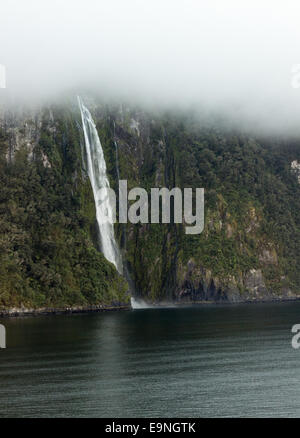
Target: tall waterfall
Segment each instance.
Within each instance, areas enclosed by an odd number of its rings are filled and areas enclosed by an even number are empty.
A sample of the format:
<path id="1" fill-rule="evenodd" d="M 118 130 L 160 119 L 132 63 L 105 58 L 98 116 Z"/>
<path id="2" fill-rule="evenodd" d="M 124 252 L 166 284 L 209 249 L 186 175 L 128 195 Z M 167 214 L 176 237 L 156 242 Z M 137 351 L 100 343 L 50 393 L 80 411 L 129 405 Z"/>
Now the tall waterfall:
<path id="1" fill-rule="evenodd" d="M 82 123 L 84 135 L 86 152 L 87 169 L 91 184 L 94 196 L 97 222 L 99 230 L 100 242 L 101 249 L 106 259 L 113 263 L 116 267 L 119 273 L 123 271 L 121 255 L 114 236 L 113 213 L 112 207 L 108 195 L 104 196 L 103 189 L 110 187 L 106 171 L 106 164 L 102 147 L 95 124 L 89 111 L 84 105 L 80 97 L 78 96 L 78 103 L 81 113 Z"/>

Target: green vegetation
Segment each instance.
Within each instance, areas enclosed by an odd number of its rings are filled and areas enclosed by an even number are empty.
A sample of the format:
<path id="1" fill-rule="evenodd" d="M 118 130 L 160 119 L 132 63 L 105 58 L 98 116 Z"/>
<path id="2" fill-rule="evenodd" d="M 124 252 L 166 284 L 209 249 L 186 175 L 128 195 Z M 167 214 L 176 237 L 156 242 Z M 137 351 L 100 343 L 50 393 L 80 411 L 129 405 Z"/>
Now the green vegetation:
<path id="1" fill-rule="evenodd" d="M 291 161 L 300 159 L 300 140 L 263 137 L 227 128 L 220 128 L 218 122 L 202 123 L 195 114 L 151 113 L 124 105 L 123 107 L 98 104 L 93 111 L 105 155 L 111 186 L 117 191 L 117 175 L 128 180 L 128 189 L 138 185 L 148 190 L 152 187 L 205 187 L 205 228 L 201 235 L 186 235 L 181 224 L 117 224 L 115 228 L 124 258 L 138 294 L 151 300 L 186 299 L 213 299 L 238 295 L 241 299 L 258 298 L 297 295 L 300 289 L 300 185 L 290 167 Z M 82 164 L 83 152 L 80 145 L 80 130 L 77 125 L 78 115 L 68 108 L 56 107 L 39 113 L 40 121 L 27 120 L 18 125 L 18 138 L 24 138 L 23 143 L 14 144 L 14 133 L 9 129 L 0 131 L 0 307 L 44 307 L 128 303 L 128 284 L 104 258 L 98 249 L 94 202 L 90 184 Z M 117 142 L 119 167 L 117 170 L 115 141 Z M 31 135 L 32 146 L 28 146 L 28 131 Z M 31 134 L 37 125 L 39 136 Z"/>
<path id="2" fill-rule="evenodd" d="M 43 307 L 84 306 L 100 304 L 115 304 L 128 302 L 126 282 L 96 248 L 97 242 L 94 201 L 88 178 L 82 170 L 80 140 L 79 131 L 69 111 L 61 109 L 54 109 L 55 119 L 51 121 L 47 111 L 43 113 L 42 125 L 40 139 L 34 150 L 33 160 L 28 157 L 28 150 L 25 146 L 19 147 L 11 163 L 6 160 L 6 152 L 12 152 L 9 133 L 0 132 L 0 308 L 15 307 Z"/>
<path id="3" fill-rule="evenodd" d="M 113 182 L 115 178 L 113 147 L 111 140 L 113 135 L 112 120 L 116 120 L 116 137 L 119 147 L 119 161 L 121 178 L 129 180 L 129 186 L 139 186 L 148 189 L 155 187 L 205 187 L 205 229 L 201 235 L 186 235 L 182 225 L 127 225 L 127 244 L 125 253 L 138 293 L 153 300 L 169 298 L 177 299 L 182 291 L 187 293 L 189 288 L 201 294 L 209 276 L 211 285 L 218 283 L 221 293 L 228 291 L 232 285 L 241 293 L 247 290 L 247 277 L 252 269 L 263 273 L 263 286 L 274 294 L 284 295 L 288 290 L 295 295 L 300 289 L 299 253 L 300 241 L 300 186 L 290 169 L 291 160 L 300 159 L 300 141 L 258 137 L 231 129 L 220 129 L 219 123 L 202 124 L 194 113 L 184 114 L 167 113 L 156 115 L 125 107 L 126 118 L 121 118 L 118 112 L 106 108 L 99 116 L 98 125 L 105 134 L 103 141 Z M 131 119 L 139 120 L 139 133 L 132 129 Z M 189 273 L 188 261 L 194 264 L 193 272 Z"/>

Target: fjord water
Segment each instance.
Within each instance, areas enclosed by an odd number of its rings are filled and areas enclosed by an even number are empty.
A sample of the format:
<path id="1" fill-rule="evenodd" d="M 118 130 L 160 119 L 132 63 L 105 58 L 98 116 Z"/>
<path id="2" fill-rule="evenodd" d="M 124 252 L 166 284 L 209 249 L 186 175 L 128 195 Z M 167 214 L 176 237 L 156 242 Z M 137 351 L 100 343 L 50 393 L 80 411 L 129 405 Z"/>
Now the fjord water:
<path id="1" fill-rule="evenodd" d="M 0 319 L 7 329 L 7 349 L 0 350 L 0 417 L 157 417 L 290 416 L 300 416 L 300 350 L 294 350 L 291 346 L 291 326 L 300 322 L 300 303 L 212 306 L 203 306 L 184 308 L 152 309 L 77 315 Z"/>

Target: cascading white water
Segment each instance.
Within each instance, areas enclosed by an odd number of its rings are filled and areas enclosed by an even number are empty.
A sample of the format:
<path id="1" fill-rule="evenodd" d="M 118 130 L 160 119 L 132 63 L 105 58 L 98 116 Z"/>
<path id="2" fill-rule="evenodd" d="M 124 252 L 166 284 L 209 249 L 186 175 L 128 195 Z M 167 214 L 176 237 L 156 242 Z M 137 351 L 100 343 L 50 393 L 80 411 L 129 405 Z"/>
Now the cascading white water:
<path id="1" fill-rule="evenodd" d="M 100 241 L 101 249 L 106 259 L 113 263 L 116 267 L 119 273 L 122 273 L 122 260 L 119 249 L 114 236 L 113 213 L 112 206 L 105 190 L 110 187 L 106 171 L 106 164 L 101 144 L 95 124 L 89 111 L 84 105 L 81 98 L 77 97 L 81 114 L 85 143 L 87 162 L 87 169 L 91 184 L 94 196 L 96 211 L 96 216 L 99 229 Z"/>
<path id="2" fill-rule="evenodd" d="M 114 236 L 113 216 L 112 207 L 109 200 L 109 196 L 105 195 L 105 189 L 110 187 L 106 172 L 106 164 L 101 144 L 95 124 L 89 111 L 83 103 L 81 98 L 78 96 L 78 103 L 80 108 L 85 142 L 86 156 L 86 161 L 87 169 L 93 191 L 96 209 L 96 215 L 99 231 L 101 249 L 106 259 L 113 263 L 116 267 L 119 273 L 123 274 L 123 269 L 122 258 Z M 144 301 L 131 296 L 131 305 L 133 309 L 143 309 L 152 307 Z M 118 156 L 118 146 L 116 140 L 114 139 L 116 158 L 117 173 L 119 179 Z"/>

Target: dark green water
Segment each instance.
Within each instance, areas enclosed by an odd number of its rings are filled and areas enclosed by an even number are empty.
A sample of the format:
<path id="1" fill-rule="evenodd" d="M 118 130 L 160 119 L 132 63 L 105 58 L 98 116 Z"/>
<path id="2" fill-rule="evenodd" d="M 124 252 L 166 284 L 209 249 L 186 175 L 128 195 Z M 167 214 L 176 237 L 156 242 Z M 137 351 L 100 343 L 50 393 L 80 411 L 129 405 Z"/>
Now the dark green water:
<path id="1" fill-rule="evenodd" d="M 300 350 L 294 350 L 291 346 L 291 326 L 300 322 L 300 303 L 220 306 L 185 308 L 155 309 L 95 314 L 7 319 L 0 320 L 7 328 L 7 349 L 0 350 L 0 417 L 136 417 L 165 417 L 278 416 L 300 416 Z"/>

